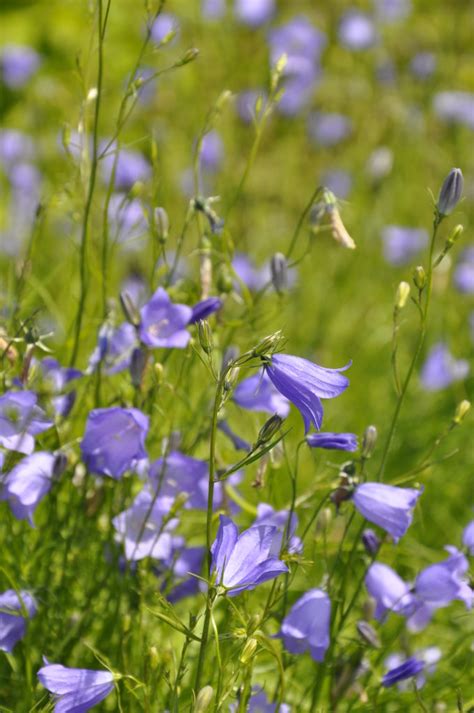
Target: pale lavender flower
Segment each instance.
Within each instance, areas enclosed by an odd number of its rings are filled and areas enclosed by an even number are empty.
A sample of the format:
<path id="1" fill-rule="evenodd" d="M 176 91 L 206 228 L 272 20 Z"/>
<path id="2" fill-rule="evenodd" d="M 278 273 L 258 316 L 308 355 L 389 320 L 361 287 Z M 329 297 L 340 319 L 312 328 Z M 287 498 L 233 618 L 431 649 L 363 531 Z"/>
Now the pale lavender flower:
<path id="1" fill-rule="evenodd" d="M 271 554 L 278 556 L 284 542 L 284 548 L 287 552 L 299 554 L 303 549 L 303 544 L 300 538 L 295 534 L 298 524 L 298 520 L 296 513 L 292 513 L 291 522 L 289 522 L 289 518 L 290 512 L 287 510 L 275 511 L 271 505 L 264 503 L 259 503 L 257 507 L 257 516 L 253 525 L 268 525 L 276 527 L 277 529 L 271 549 Z"/>
<path id="2" fill-rule="evenodd" d="M 31 618 L 36 614 L 37 608 L 36 603 L 32 595 L 28 591 L 21 590 L 19 594 L 14 590 L 10 589 L 0 594 L 0 650 L 11 653 L 15 645 L 26 634 L 26 618 Z"/>
<path id="3" fill-rule="evenodd" d="M 434 73 L 436 69 L 436 56 L 431 52 L 418 52 L 412 59 L 410 63 L 410 68 L 412 72 L 418 79 L 423 80 L 429 79 Z"/>
<path id="4" fill-rule="evenodd" d="M 322 426 L 323 408 L 320 399 L 336 398 L 349 386 L 349 380 L 340 373 L 348 368 L 350 364 L 338 369 L 330 369 L 320 366 L 300 357 L 283 354 L 274 354 L 264 365 L 264 369 L 274 385 L 280 393 L 291 401 L 298 409 L 303 417 L 306 434 L 309 430 L 312 423 L 317 430 Z"/>
<path id="5" fill-rule="evenodd" d="M 374 46 L 378 40 L 377 33 L 373 20 L 368 14 L 353 9 L 346 12 L 339 24 L 338 35 L 340 43 L 348 49 L 358 51 L 367 49 Z"/>
<path id="6" fill-rule="evenodd" d="M 31 454 L 34 448 L 34 436 L 48 430 L 54 423 L 47 418 L 46 414 L 37 404 L 37 395 L 31 391 L 24 390 L 16 392 L 11 390 L 0 397 L 0 445 L 9 450 L 13 450 L 27 455 Z"/>
<path id="7" fill-rule="evenodd" d="M 465 379 L 469 372 L 469 365 L 467 361 L 461 359 L 457 360 L 450 353 L 445 343 L 439 342 L 432 347 L 422 367 L 420 377 L 422 385 L 427 391 L 435 391 L 445 388 L 451 384 Z"/>
<path id="8" fill-rule="evenodd" d="M 90 356 L 86 373 L 93 373 L 100 363 L 102 364 L 106 374 L 114 374 L 129 368 L 133 351 L 138 344 L 138 339 L 135 327 L 127 321 L 115 328 L 108 324 L 104 324 L 99 330 L 98 343 L 94 351 Z"/>
<path id="9" fill-rule="evenodd" d="M 234 0 L 234 12 L 237 19 L 242 23 L 248 25 L 253 28 L 256 28 L 271 19 L 275 11 L 275 0 Z"/>
<path id="10" fill-rule="evenodd" d="M 137 181 L 145 182 L 151 177 L 152 171 L 151 166 L 147 159 L 139 152 L 124 149 L 120 149 L 116 164 L 114 185 L 116 190 L 121 191 L 129 191 Z M 108 182 L 111 178 L 112 170 L 115 160 L 116 147 L 112 145 L 102 160 L 102 171 L 104 180 Z"/>
<path id="11" fill-rule="evenodd" d="M 389 687 L 399 682 L 416 676 L 423 670 L 425 665 L 424 662 L 412 657 L 410 657 L 400 665 L 388 671 L 382 678 L 382 685 L 385 687 Z"/>
<path id="12" fill-rule="evenodd" d="M 172 303 L 166 291 L 159 287 L 149 301 L 141 308 L 140 338 L 145 345 L 154 348 L 162 347 L 169 348 L 185 348 L 190 340 L 190 335 L 186 328 L 192 316 L 192 309 L 185 305 Z"/>
<path id="13" fill-rule="evenodd" d="M 205 547 L 182 547 L 172 554 L 171 574 L 173 585 L 172 589 L 168 592 L 167 597 L 168 601 L 174 603 L 188 596 L 192 596 L 201 590 L 202 584 L 199 578 L 192 575 L 200 575 L 204 559 L 205 551 Z"/>
<path id="14" fill-rule="evenodd" d="M 468 553 L 472 556 L 474 556 L 474 519 L 464 528 L 462 537 L 462 541 L 463 545 L 467 548 Z"/>
<path id="15" fill-rule="evenodd" d="M 261 289 L 270 281 L 271 277 L 269 270 L 265 267 L 259 269 L 252 260 L 245 253 L 236 253 L 232 262 L 232 268 L 238 277 L 250 290 L 257 291 Z M 240 287 L 237 282 L 236 288 Z"/>
<path id="16" fill-rule="evenodd" d="M 352 496 L 355 507 L 365 518 L 388 532 L 396 543 L 405 534 L 413 519 L 413 509 L 423 491 L 409 488 L 403 488 L 375 482 L 358 484 Z"/>
<path id="17" fill-rule="evenodd" d="M 152 28 L 151 39 L 157 44 L 161 44 L 164 40 L 169 41 L 175 39 L 175 36 L 179 29 L 179 22 L 175 15 L 169 13 L 161 12 L 155 21 Z"/>
<path id="18" fill-rule="evenodd" d="M 412 0 L 374 0 L 374 8 L 377 19 L 382 23 L 389 23 L 405 19 L 412 11 Z"/>
<path id="19" fill-rule="evenodd" d="M 201 7 L 202 16 L 206 19 L 211 20 L 216 20 L 220 19 L 225 15 L 226 9 L 226 0 L 202 0 Z"/>
<path id="20" fill-rule="evenodd" d="M 351 191 L 353 182 L 351 174 L 343 169 L 332 169 L 323 173 L 321 180 L 322 185 L 329 189 L 338 198 L 342 200 L 347 198 Z"/>
<path id="21" fill-rule="evenodd" d="M 279 637 L 283 639 L 284 646 L 290 653 L 299 654 L 309 651 L 313 660 L 320 662 L 324 660 L 326 652 L 330 642 L 330 619 L 331 605 L 328 595 L 320 589 L 311 589 L 298 599 L 282 622 Z"/>
<path id="22" fill-rule="evenodd" d="M 206 171 L 212 173 L 218 171 L 221 166 L 224 156 L 224 147 L 223 142 L 219 134 L 216 130 L 211 130 L 203 136 L 199 158 L 201 167 Z"/>
<path id="23" fill-rule="evenodd" d="M 34 158 L 35 151 L 33 142 L 30 136 L 22 132 L 15 129 L 2 129 L 0 132 L 0 162 L 5 170 L 9 172 L 18 162 L 29 161 Z"/>
<path id="24" fill-rule="evenodd" d="M 384 619 L 388 613 L 393 612 L 405 616 L 409 616 L 415 611 L 417 604 L 409 585 L 401 579 L 397 573 L 387 565 L 375 561 L 368 569 L 365 578 L 365 583 L 367 590 L 376 603 L 376 607 L 374 616 L 379 621 Z"/>
<path id="25" fill-rule="evenodd" d="M 72 668 L 68 668 L 58 664 L 54 664 L 47 662 L 37 673 L 38 679 L 43 686 L 54 695 L 55 704 L 54 713 L 85 713 L 106 698 L 114 690 L 114 675 L 108 671 L 102 671 Z"/>
<path id="26" fill-rule="evenodd" d="M 113 193 L 110 199 L 108 210 L 108 217 L 116 240 L 127 248 L 139 248 L 143 246 L 139 239 L 142 238 L 148 229 L 148 222 L 145 215 L 144 208 L 141 202 L 138 198 L 129 199 L 126 193 Z"/>
<path id="27" fill-rule="evenodd" d="M 421 571 L 415 582 L 415 594 L 419 600 L 430 607 L 438 608 L 446 606 L 456 599 L 464 602 L 469 610 L 474 603 L 474 593 L 465 577 L 469 567 L 468 561 L 463 553 L 453 546 L 446 546 L 449 556 L 445 561 L 431 565 Z"/>
<path id="28" fill-rule="evenodd" d="M 12 89 L 19 89 L 25 84 L 38 69 L 41 62 L 40 57 L 34 49 L 28 46 L 8 44 L 2 47 L 0 53 L 0 71 L 2 79 L 5 85 Z"/>
<path id="29" fill-rule="evenodd" d="M 287 566 L 271 553 L 277 528 L 269 526 L 253 526 L 239 534 L 238 528 L 229 517 L 221 515 L 219 527 L 216 538 L 211 548 L 212 560 L 211 571 L 216 575 L 216 583 L 226 588 L 230 597 L 246 590 L 251 590 L 260 584 L 279 575 L 288 571 Z"/>
<path id="30" fill-rule="evenodd" d="M 251 411 L 262 412 L 272 414 L 276 414 L 285 419 L 290 409 L 289 400 L 280 393 L 264 370 L 260 369 L 257 373 L 241 381 L 236 387 L 233 394 L 233 400 L 241 407 Z"/>
<path id="31" fill-rule="evenodd" d="M 348 137 L 352 130 L 352 123 L 350 118 L 341 114 L 336 113 L 314 112 L 308 117 L 308 130 L 310 138 L 319 145 L 325 147 L 331 147 L 336 145 Z"/>
<path id="32" fill-rule="evenodd" d="M 435 114 L 442 120 L 450 124 L 460 124 L 474 130 L 474 93 L 462 91 L 444 91 L 436 93 L 433 100 L 433 106 Z"/>
<path id="33" fill-rule="evenodd" d="M 51 488 L 56 458 L 52 453 L 38 451 L 22 459 L 4 476 L 0 490 L 0 500 L 7 500 L 15 517 L 19 519 L 28 519 L 29 523 L 33 526 L 33 515 L 40 502 Z"/>
<path id="34" fill-rule="evenodd" d="M 84 462 L 90 471 L 95 474 L 108 476 L 119 479 L 126 471 L 130 469 L 135 461 L 146 457 L 145 440 L 149 426 L 149 418 L 137 409 L 113 407 L 95 409 L 90 412 L 87 420 L 85 433 L 81 443 L 81 451 Z"/>
<path id="35" fill-rule="evenodd" d="M 290 707 L 284 703 L 270 703 L 267 698 L 266 694 L 263 690 L 253 689 L 254 691 L 248 701 L 247 708 L 247 713 L 291 713 Z M 237 713 L 238 707 L 238 703 L 232 703 L 229 707 L 229 713 Z"/>
<path id="36" fill-rule="evenodd" d="M 474 294 L 474 245 L 473 245 L 466 248 L 461 255 L 458 263 L 454 271 L 454 282 L 457 289 L 464 294 Z"/>
<path id="37" fill-rule="evenodd" d="M 43 377 L 47 385 L 51 390 L 52 394 L 51 401 L 54 409 L 57 414 L 63 418 L 67 416 L 71 410 L 75 401 L 76 393 L 73 389 L 66 393 L 62 393 L 67 387 L 70 382 L 79 378 L 83 375 L 80 370 L 70 367 L 62 367 L 57 360 L 51 357 L 45 357 L 39 364 Z"/>
<path id="38" fill-rule="evenodd" d="M 320 433 L 313 433 L 306 436 L 306 440 L 309 446 L 313 448 L 320 448 L 332 450 L 355 451 L 358 449 L 358 444 L 357 435 L 350 433 L 337 433 L 324 432 Z"/>
<path id="39" fill-rule="evenodd" d="M 428 234 L 426 230 L 401 226 L 391 225 L 385 227 L 382 231 L 383 251 L 386 261 L 396 266 L 404 265 L 408 262 L 426 246 L 428 242 Z"/>

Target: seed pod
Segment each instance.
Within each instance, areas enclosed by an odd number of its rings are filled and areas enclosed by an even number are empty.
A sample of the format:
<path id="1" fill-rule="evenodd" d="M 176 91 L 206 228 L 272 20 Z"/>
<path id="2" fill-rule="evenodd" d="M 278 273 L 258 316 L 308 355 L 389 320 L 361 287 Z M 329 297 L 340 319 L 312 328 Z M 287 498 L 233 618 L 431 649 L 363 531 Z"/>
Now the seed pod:
<path id="1" fill-rule="evenodd" d="M 456 425 L 460 424 L 470 409 L 472 404 L 467 400 L 463 400 L 458 404 L 453 421 Z"/>
<path id="2" fill-rule="evenodd" d="M 251 660 L 255 654 L 258 644 L 257 640 L 254 638 L 249 638 L 247 641 L 239 658 L 240 663 L 244 665 L 248 664 Z"/>
<path id="3" fill-rule="evenodd" d="M 120 294 L 120 303 L 125 317 L 127 321 L 136 327 L 140 324 L 140 315 L 137 308 L 134 303 L 129 293 L 123 290 Z"/>
<path id="4" fill-rule="evenodd" d="M 213 350 L 213 342 L 212 331 L 207 320 L 200 320 L 198 323 L 198 336 L 201 347 L 206 354 L 211 354 Z"/>

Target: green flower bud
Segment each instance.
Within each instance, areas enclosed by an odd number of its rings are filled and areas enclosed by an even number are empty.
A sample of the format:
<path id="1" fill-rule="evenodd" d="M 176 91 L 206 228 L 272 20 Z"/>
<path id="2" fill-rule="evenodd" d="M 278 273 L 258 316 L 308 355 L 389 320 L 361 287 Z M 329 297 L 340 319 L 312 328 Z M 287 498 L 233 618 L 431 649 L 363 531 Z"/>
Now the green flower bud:
<path id="1" fill-rule="evenodd" d="M 453 168 L 444 181 L 439 194 L 436 208 L 439 216 L 443 217 L 449 215 L 460 201 L 462 194 L 464 181 L 461 169 L 457 168 Z"/>
<path id="2" fill-rule="evenodd" d="M 454 424 L 459 425 L 463 420 L 466 415 L 469 411 L 471 407 L 471 403 L 467 400 L 462 400 L 458 405 L 455 412 L 455 415 L 453 419 Z"/>
<path id="3" fill-rule="evenodd" d="M 374 450 L 378 434 L 377 429 L 374 425 L 369 425 L 365 430 L 363 436 L 361 453 L 362 457 L 366 459 L 370 457 Z"/>
<path id="4" fill-rule="evenodd" d="M 410 293 L 410 285 L 406 281 L 402 281 L 398 286 L 396 296 L 395 305 L 397 310 L 402 310 L 405 306 Z"/>
<path id="5" fill-rule="evenodd" d="M 257 640 L 254 638 L 249 638 L 246 643 L 239 658 L 240 664 L 247 665 L 255 655 L 258 644 Z"/>
<path id="6" fill-rule="evenodd" d="M 193 709 L 193 713 L 204 713 L 208 710 L 214 695 L 214 689 L 209 685 L 207 685 L 201 689 L 197 695 L 195 704 Z"/>
<path id="7" fill-rule="evenodd" d="M 212 331 L 207 320 L 200 320 L 198 323 L 198 336 L 201 347 L 206 354 L 211 354 L 213 350 L 213 342 Z"/>
<path id="8" fill-rule="evenodd" d="M 263 445 L 271 440 L 281 427 L 283 420 L 281 417 L 275 414 L 268 419 L 260 430 L 257 438 L 256 447 L 262 446 Z"/>
<path id="9" fill-rule="evenodd" d="M 414 270 L 413 275 L 413 279 L 414 283 L 418 290 L 422 291 L 426 284 L 426 274 L 423 266 L 417 266 Z"/>

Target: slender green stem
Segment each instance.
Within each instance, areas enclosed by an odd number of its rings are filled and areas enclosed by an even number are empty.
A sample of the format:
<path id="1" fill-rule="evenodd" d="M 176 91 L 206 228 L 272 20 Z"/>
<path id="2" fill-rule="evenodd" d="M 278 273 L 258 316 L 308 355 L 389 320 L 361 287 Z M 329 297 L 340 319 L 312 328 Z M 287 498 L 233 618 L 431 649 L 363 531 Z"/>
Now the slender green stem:
<path id="1" fill-rule="evenodd" d="M 319 185 L 312 193 L 310 198 L 299 218 L 297 223 L 289 246 L 286 255 L 287 260 L 289 260 L 293 252 L 297 242 L 303 225 L 305 220 L 311 209 L 317 197 L 321 190 Z"/>

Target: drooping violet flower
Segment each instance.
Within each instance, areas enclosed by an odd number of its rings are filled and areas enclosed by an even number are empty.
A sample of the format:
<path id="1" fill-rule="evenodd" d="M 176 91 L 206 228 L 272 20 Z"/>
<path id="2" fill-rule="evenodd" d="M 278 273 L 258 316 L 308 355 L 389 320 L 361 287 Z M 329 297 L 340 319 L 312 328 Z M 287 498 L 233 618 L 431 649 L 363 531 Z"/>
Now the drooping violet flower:
<path id="1" fill-rule="evenodd" d="M 31 454 L 34 448 L 34 436 L 48 430 L 54 423 L 47 418 L 46 414 L 37 404 L 37 395 L 31 391 L 24 390 L 16 392 L 11 390 L 0 397 L 0 445 L 9 450 L 17 451 L 26 455 Z"/>
<path id="2" fill-rule="evenodd" d="M 0 594 L 0 650 L 11 653 L 15 645 L 26 634 L 26 623 L 25 612 L 27 618 L 31 618 L 35 615 L 37 610 L 36 603 L 32 595 L 28 591 L 21 590 L 19 594 L 14 590 L 10 589 Z"/>
<path id="3" fill-rule="evenodd" d="M 251 451 L 251 444 L 246 441 L 239 436 L 230 428 L 229 424 L 224 419 L 218 422 L 217 428 L 226 435 L 231 441 L 235 449 L 238 450 Z"/>
<path id="4" fill-rule="evenodd" d="M 137 409 L 113 407 L 95 409 L 90 412 L 87 420 L 85 433 L 81 443 L 81 450 L 84 463 L 93 474 L 105 475 L 118 479 L 131 468 L 134 461 L 146 458 L 145 441 L 149 426 L 149 418 Z"/>
<path id="5" fill-rule="evenodd" d="M 352 452 L 358 450 L 358 444 L 357 435 L 350 433 L 338 433 L 322 432 L 320 433 L 313 433 L 306 436 L 306 440 L 309 446 L 313 448 L 320 448 L 332 450 L 340 450 Z"/>
<path id="6" fill-rule="evenodd" d="M 284 548 L 288 553 L 301 553 L 303 549 L 303 544 L 300 538 L 295 535 L 298 524 L 298 518 L 294 512 L 289 525 L 289 510 L 275 511 L 271 505 L 264 503 L 259 503 L 257 507 L 257 516 L 254 522 L 254 526 L 259 525 L 268 525 L 276 527 L 277 529 L 271 549 L 271 554 L 279 557 L 283 542 L 285 537 Z"/>
<path id="7" fill-rule="evenodd" d="M 62 367 L 57 360 L 51 357 L 45 357 L 40 363 L 40 368 L 44 379 L 51 390 L 53 395 L 51 401 L 55 411 L 58 415 L 64 418 L 70 413 L 75 401 L 76 393 L 73 389 L 66 393 L 62 393 L 70 382 L 79 378 L 83 375 L 80 370 L 70 367 Z"/>
<path id="8" fill-rule="evenodd" d="M 391 264 L 396 266 L 400 266 L 408 262 L 428 244 L 428 234 L 426 230 L 401 226 L 389 225 L 384 228 L 382 232 L 383 250 L 385 260 Z"/>
<path id="9" fill-rule="evenodd" d="M 465 555 L 454 546 L 446 546 L 449 556 L 445 561 L 428 566 L 419 573 L 415 581 L 415 594 L 419 600 L 431 607 L 439 608 L 446 606 L 456 599 L 463 601 L 468 609 L 472 608 L 474 601 L 474 593 L 464 576 L 468 571 L 469 565 Z"/>
<path id="10" fill-rule="evenodd" d="M 454 271 L 454 283 L 459 292 L 466 294 L 474 294 L 474 245 L 467 247 L 461 254 L 459 261 Z"/>
<path id="11" fill-rule="evenodd" d="M 7 500 L 15 517 L 19 519 L 28 519 L 33 526 L 33 515 L 37 506 L 51 488 L 56 458 L 53 454 L 39 451 L 25 457 L 6 475 L 0 488 L 0 500 Z"/>
<path id="12" fill-rule="evenodd" d="M 90 374 L 94 372 L 100 363 L 103 365 L 104 372 L 109 375 L 118 373 L 130 367 L 131 358 L 134 350 L 138 345 L 138 340 L 136 330 L 134 326 L 127 321 L 115 328 L 106 323 L 99 330 L 97 346 L 90 356 L 86 373 Z"/>
<path id="13" fill-rule="evenodd" d="M 421 689 L 424 685 L 426 681 L 426 675 L 432 675 L 436 669 L 436 666 L 442 655 L 441 651 L 437 646 L 432 646 L 414 652 L 414 659 L 422 662 L 424 666 L 419 673 L 414 676 L 416 688 Z M 387 657 L 384 662 L 385 668 L 390 672 L 408 662 L 402 654 L 395 653 Z M 397 688 L 401 691 L 406 691 L 411 689 L 410 682 L 405 679 L 401 679 L 397 682 Z"/>
<path id="14" fill-rule="evenodd" d="M 316 144 L 326 147 L 331 147 L 336 145 L 348 137 L 352 130 L 352 124 L 350 119 L 342 114 L 334 113 L 313 112 L 308 119 L 308 132 L 310 137 Z"/>
<path id="15" fill-rule="evenodd" d="M 367 49 L 375 45 L 377 41 L 377 34 L 374 23 L 371 17 L 365 13 L 354 10 L 349 10 L 343 17 L 340 22 L 338 32 L 339 41 L 346 48 L 351 50 L 358 51 Z"/>
<path id="16" fill-rule="evenodd" d="M 425 666 L 424 662 L 414 657 L 410 657 L 402 664 L 388 671 L 382 678 L 382 685 L 385 687 L 389 687 L 399 682 L 416 676 L 423 670 Z"/>
<path id="17" fill-rule="evenodd" d="M 468 553 L 472 556 L 474 556 L 474 519 L 464 528 L 462 537 L 462 541 L 463 545 L 467 548 Z"/>
<path id="18" fill-rule="evenodd" d="M 85 713 L 106 698 L 114 688 L 114 675 L 108 671 L 102 671 L 64 667 L 63 665 L 47 663 L 37 673 L 38 679 L 43 686 L 54 695 L 55 702 L 54 713 Z"/>
<path id="19" fill-rule="evenodd" d="M 170 497 L 157 497 L 150 488 L 144 487 L 136 497 L 130 508 L 117 515 L 112 521 L 117 534 L 117 540 L 123 543 L 127 560 L 134 561 L 149 557 L 159 560 L 170 561 L 174 548 L 182 544 L 182 538 L 177 538 L 171 534 L 178 524 L 177 518 L 170 519 L 165 524 L 164 519 L 168 516 L 174 499 Z"/>
<path id="20" fill-rule="evenodd" d="M 396 543 L 405 534 L 413 519 L 413 509 L 423 491 L 409 488 L 404 488 L 388 485 L 381 483 L 373 482 L 371 483 L 363 483 L 355 487 L 352 499 L 357 510 L 368 520 L 378 525 L 389 533 Z"/>
<path id="21" fill-rule="evenodd" d="M 303 418 L 306 434 L 309 430 L 312 423 L 317 430 L 321 427 L 323 415 L 323 409 L 320 398 L 328 399 L 338 397 L 349 385 L 349 380 L 340 373 L 350 367 L 350 363 L 340 369 L 331 369 L 322 367 L 303 358 L 284 354 L 274 354 L 264 365 L 265 371 L 278 391 L 292 402 L 299 410 Z"/>
<path id="22" fill-rule="evenodd" d="M 414 596 L 411 592 L 409 585 L 401 579 L 397 573 L 387 565 L 375 561 L 368 569 L 365 578 L 365 583 L 367 590 L 376 602 L 375 617 L 379 621 L 385 618 L 387 613 L 392 612 L 405 616 L 409 616 L 415 611 L 416 605 L 416 601 Z"/>
<path id="23" fill-rule="evenodd" d="M 449 351 L 447 346 L 444 342 L 439 342 L 432 347 L 422 367 L 420 376 L 421 382 L 424 388 L 429 391 L 434 391 L 442 389 L 457 381 L 463 380 L 469 374 L 469 365 L 467 361 L 462 359 L 458 360 L 453 357 Z"/>
<path id="24" fill-rule="evenodd" d="M 309 649 L 312 659 L 319 662 L 323 661 L 330 642 L 330 619 L 331 605 L 328 595 L 320 589 L 312 589 L 307 592 L 295 603 L 282 623 L 279 637 L 283 639 L 285 648 L 291 653 L 295 654 L 304 653 Z"/>
<path id="25" fill-rule="evenodd" d="M 186 328 L 192 317 L 192 310 L 188 305 L 172 303 L 166 291 L 160 287 L 156 291 L 151 298 L 140 310 L 141 319 L 140 330 L 140 338 L 145 345 L 154 348 L 162 347 L 169 348 L 185 348 L 190 340 L 190 335 Z"/>
<path id="26" fill-rule="evenodd" d="M 436 115 L 443 121 L 449 124 L 460 124 L 474 130 L 474 93 L 461 91 L 442 91 L 434 95 L 433 104 L 433 108 Z"/>
<path id="27" fill-rule="evenodd" d="M 221 309 L 223 304 L 221 299 L 217 297 L 210 297 L 199 302 L 192 306 L 192 314 L 188 324 L 193 324 L 201 320 L 207 319 L 207 317 Z"/>
<path id="28" fill-rule="evenodd" d="M 282 418 L 286 418 L 289 412 L 290 408 L 288 399 L 279 392 L 263 369 L 261 369 L 255 374 L 241 381 L 236 387 L 233 394 L 233 400 L 241 407 L 251 411 L 262 412 L 279 415 Z"/>
<path id="29" fill-rule="evenodd" d="M 275 0 L 234 0 L 234 13 L 239 22 L 248 25 L 253 28 L 256 28 L 270 20 L 274 13 L 275 9 Z"/>
<path id="30" fill-rule="evenodd" d="M 253 526 L 239 534 L 238 528 L 229 517 L 221 515 L 219 527 L 216 538 L 211 548 L 212 560 L 211 572 L 216 574 L 216 583 L 226 588 L 229 596 L 233 596 L 245 590 L 251 590 L 260 584 L 279 575 L 288 571 L 287 566 L 271 553 L 277 528 L 269 526 Z"/>
<path id="31" fill-rule="evenodd" d="M 39 68 L 41 61 L 37 52 L 29 46 L 6 44 L 1 48 L 0 55 L 0 71 L 1 77 L 5 85 L 12 89 L 18 89 L 22 87 Z"/>

